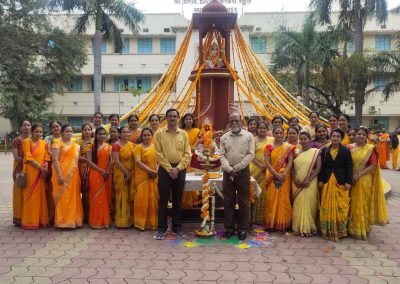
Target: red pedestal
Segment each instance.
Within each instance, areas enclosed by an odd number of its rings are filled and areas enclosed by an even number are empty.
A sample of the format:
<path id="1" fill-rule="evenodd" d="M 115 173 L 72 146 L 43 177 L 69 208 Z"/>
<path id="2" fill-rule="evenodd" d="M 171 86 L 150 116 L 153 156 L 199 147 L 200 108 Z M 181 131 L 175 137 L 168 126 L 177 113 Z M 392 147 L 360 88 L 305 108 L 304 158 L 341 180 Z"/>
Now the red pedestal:
<path id="1" fill-rule="evenodd" d="M 204 69 L 200 76 L 200 86 L 197 86 L 196 91 L 196 108 L 194 114 L 195 119 L 199 118 L 198 125 L 200 125 L 206 117 L 212 122 L 214 130 L 224 130 L 228 126 L 230 113 L 237 110 L 234 103 L 234 82 L 227 68 L 220 68 L 218 69 Z M 200 95 L 200 117 L 198 114 L 198 109 L 197 104 L 199 100 Z M 195 77 L 197 73 L 197 70 L 192 71 L 191 79 Z"/>

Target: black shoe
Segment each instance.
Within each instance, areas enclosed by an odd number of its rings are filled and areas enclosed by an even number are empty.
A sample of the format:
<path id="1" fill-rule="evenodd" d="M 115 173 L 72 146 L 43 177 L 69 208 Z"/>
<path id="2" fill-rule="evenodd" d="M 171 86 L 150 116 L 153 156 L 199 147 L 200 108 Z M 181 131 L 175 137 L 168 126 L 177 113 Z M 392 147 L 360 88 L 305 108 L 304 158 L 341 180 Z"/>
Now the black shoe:
<path id="1" fill-rule="evenodd" d="M 233 236 L 234 236 L 234 232 L 232 231 L 226 230 L 228 231 L 225 231 L 223 235 L 223 239 L 228 239 Z"/>
<path id="2" fill-rule="evenodd" d="M 238 235 L 238 239 L 242 241 L 246 239 L 247 235 L 246 237 L 246 232 L 244 231 L 240 231 Z"/>
<path id="3" fill-rule="evenodd" d="M 168 230 L 159 229 L 154 237 L 157 240 L 163 240 L 165 238 L 167 231 Z"/>
<path id="4" fill-rule="evenodd" d="M 184 238 L 187 236 L 182 232 L 183 231 L 179 229 L 177 230 L 173 230 L 172 233 L 174 235 L 178 238 Z"/>

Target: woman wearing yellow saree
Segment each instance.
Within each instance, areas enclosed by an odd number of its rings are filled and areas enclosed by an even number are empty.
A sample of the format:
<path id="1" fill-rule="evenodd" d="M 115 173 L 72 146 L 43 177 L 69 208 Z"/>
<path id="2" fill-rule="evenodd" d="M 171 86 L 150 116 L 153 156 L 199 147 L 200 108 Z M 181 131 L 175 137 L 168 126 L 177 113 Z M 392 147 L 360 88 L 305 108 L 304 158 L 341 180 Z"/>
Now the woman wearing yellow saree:
<path id="1" fill-rule="evenodd" d="M 79 168 L 79 172 L 81 180 L 81 184 L 82 202 L 84 214 L 84 222 L 86 223 L 88 222 L 89 212 L 89 181 L 88 177 L 89 173 L 89 168 L 87 162 L 87 153 L 92 144 L 93 140 L 92 139 L 92 135 L 93 131 L 91 126 L 88 122 L 82 125 L 82 138 L 77 140 L 77 143 L 80 147 Z"/>
<path id="2" fill-rule="evenodd" d="M 97 229 L 109 228 L 111 222 L 110 218 L 111 186 L 110 168 L 111 164 L 111 146 L 106 143 L 107 135 L 104 127 L 97 127 L 95 131 L 95 137 L 93 145 L 89 149 L 87 155 L 90 168 L 89 175 L 89 217 L 88 219 L 90 227 Z"/>
<path id="3" fill-rule="evenodd" d="M 48 171 L 48 162 L 50 158 L 49 154 L 48 154 L 45 141 L 41 139 L 43 132 L 41 125 L 32 125 L 32 138 L 24 139 L 22 146 L 24 154 L 24 165 L 27 178 L 27 186 L 22 190 L 23 198 L 22 214 L 21 223 L 21 227 L 25 229 L 33 229 L 44 228 L 49 225 L 48 213 L 46 197 L 46 186 L 45 177 Z"/>
<path id="4" fill-rule="evenodd" d="M 73 133 L 72 127 L 69 125 L 63 125 L 61 128 L 62 139 L 58 139 L 52 143 L 52 154 L 53 170 L 52 175 L 53 195 L 55 210 L 54 226 L 57 228 L 73 228 L 82 227 L 83 221 L 83 211 L 81 197 L 81 188 L 78 164 L 80 149 L 79 145 L 71 141 Z"/>
<path id="5" fill-rule="evenodd" d="M 189 139 L 189 143 L 193 153 L 195 147 L 198 143 L 198 138 L 200 131 L 200 129 L 196 127 L 194 121 L 194 116 L 190 113 L 188 113 L 183 116 L 181 128 L 185 130 L 188 134 Z M 199 191 L 184 191 L 182 197 L 182 208 L 187 209 L 193 208 L 198 202 Z M 188 167 L 187 171 L 190 172 L 190 170 Z"/>
<path id="6" fill-rule="evenodd" d="M 153 132 L 152 141 L 151 141 L 153 145 L 155 142 L 155 133 L 158 131 L 160 123 L 160 117 L 156 114 L 151 114 L 148 119 L 152 132 Z"/>
<path id="7" fill-rule="evenodd" d="M 31 129 L 31 123 L 27 120 L 23 120 L 20 124 L 21 136 L 16 137 L 12 141 L 12 152 L 14 160 L 13 165 L 13 174 L 12 176 L 14 181 L 13 186 L 13 224 L 17 226 L 21 226 L 21 221 L 22 207 L 23 199 L 22 188 L 18 187 L 17 183 L 15 182 L 18 174 L 23 174 L 23 152 L 22 148 L 23 140 L 30 137 Z"/>
<path id="8" fill-rule="evenodd" d="M 316 130 L 315 128 L 318 123 L 319 125 L 319 121 L 320 117 L 318 112 L 313 111 L 309 113 L 309 115 L 310 125 L 307 126 L 303 129 L 310 134 L 312 140 L 313 139 L 316 137 Z"/>
<path id="9" fill-rule="evenodd" d="M 133 181 L 132 183 L 134 168 L 134 153 L 135 145 L 129 141 L 130 133 L 129 129 L 126 125 L 125 127 L 120 128 L 120 141 L 116 142 L 112 147 L 112 155 L 114 163 L 113 178 L 115 194 L 115 226 L 118 228 L 128 228 L 132 226 L 133 220 L 131 204 L 131 200 L 133 200 Z"/>
<path id="10" fill-rule="evenodd" d="M 317 233 L 316 218 L 318 203 L 318 196 L 319 194 L 317 176 L 321 168 L 321 158 L 319 154 L 320 150 L 315 148 L 310 148 L 310 136 L 308 132 L 301 132 L 299 138 L 300 140 L 301 150 L 296 151 L 293 164 L 292 181 L 293 179 L 292 188 L 293 212 L 292 225 L 292 229 L 295 234 L 308 237 Z"/>
<path id="11" fill-rule="evenodd" d="M 291 181 L 291 169 L 293 162 L 293 153 L 295 146 L 283 142 L 284 136 L 284 129 L 279 126 L 273 129 L 274 143 L 268 144 L 265 149 L 265 159 L 267 170 L 265 181 L 266 185 L 265 214 L 265 225 L 266 229 L 275 229 L 280 231 L 284 231 L 291 227 L 292 215 L 292 209 L 290 201 Z"/>
<path id="12" fill-rule="evenodd" d="M 351 143 L 349 138 L 348 133 L 350 126 L 350 117 L 346 114 L 340 114 L 339 117 L 338 124 L 339 128 L 343 131 L 344 135 L 341 142 L 342 145 L 348 145 Z"/>
<path id="13" fill-rule="evenodd" d="M 158 204 L 158 169 L 154 145 L 151 143 L 153 134 L 150 128 L 143 128 L 141 137 L 143 142 L 135 148 L 135 173 L 134 182 L 135 186 L 134 205 L 134 226 L 139 229 L 142 230 L 148 229 L 153 230 L 157 229 L 158 219 L 157 220 Z"/>
<path id="14" fill-rule="evenodd" d="M 272 142 L 267 135 L 268 127 L 265 121 L 259 121 L 257 124 L 257 130 L 256 128 L 257 135 L 255 138 L 255 157 L 252 162 L 249 166 L 251 175 L 257 182 L 262 190 L 260 194 L 256 200 L 254 204 L 253 218 L 253 222 L 257 224 L 265 224 L 264 214 L 264 210 L 266 194 L 265 179 L 265 173 L 267 168 L 265 164 L 265 158 L 264 154 L 266 145 Z"/>
<path id="15" fill-rule="evenodd" d="M 350 150 L 341 144 L 344 134 L 341 129 L 333 129 L 330 134 L 331 146 L 321 149 L 322 167 L 318 177 L 319 185 L 321 190 L 320 227 L 323 238 L 328 239 L 333 241 L 337 241 L 341 238 L 347 236 L 347 230 L 348 216 L 350 201 L 349 191 L 351 187 L 353 173 L 353 166 Z"/>
<path id="16" fill-rule="evenodd" d="M 351 191 L 350 217 L 348 227 L 348 232 L 350 236 L 359 239 L 367 240 L 372 225 L 377 224 L 384 225 L 388 223 L 388 215 L 379 164 L 378 154 L 374 146 L 367 143 L 368 131 L 366 128 L 358 128 L 356 136 L 357 142 L 353 144 L 349 145 L 353 160 L 353 185 Z"/>

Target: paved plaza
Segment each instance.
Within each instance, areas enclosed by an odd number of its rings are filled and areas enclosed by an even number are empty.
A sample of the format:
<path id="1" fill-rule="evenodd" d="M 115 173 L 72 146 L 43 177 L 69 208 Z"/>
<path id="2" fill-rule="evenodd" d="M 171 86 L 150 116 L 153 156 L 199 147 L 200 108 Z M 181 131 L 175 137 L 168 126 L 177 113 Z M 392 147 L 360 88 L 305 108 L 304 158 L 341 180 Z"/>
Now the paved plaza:
<path id="1" fill-rule="evenodd" d="M 245 242 L 241 243 L 236 239 L 225 241 L 214 239 L 208 240 L 196 239 L 192 233 L 196 226 L 185 224 L 184 229 L 188 236 L 184 241 L 169 238 L 163 241 L 153 240 L 153 232 L 140 232 L 134 229 L 120 230 L 114 228 L 106 230 L 94 230 L 87 228 L 72 230 L 57 230 L 53 228 L 34 231 L 25 231 L 12 225 L 11 164 L 11 155 L 0 155 L 0 283 L 179 283 L 356 283 L 400 283 L 400 173 L 387 170 L 382 173 L 392 186 L 391 196 L 387 198 L 391 224 L 385 227 L 374 226 L 368 242 L 346 238 L 337 243 L 323 240 L 319 237 L 305 238 L 295 237 L 291 234 L 272 233 L 267 234 L 257 227 Z M 218 228 L 222 230 L 220 223 Z"/>

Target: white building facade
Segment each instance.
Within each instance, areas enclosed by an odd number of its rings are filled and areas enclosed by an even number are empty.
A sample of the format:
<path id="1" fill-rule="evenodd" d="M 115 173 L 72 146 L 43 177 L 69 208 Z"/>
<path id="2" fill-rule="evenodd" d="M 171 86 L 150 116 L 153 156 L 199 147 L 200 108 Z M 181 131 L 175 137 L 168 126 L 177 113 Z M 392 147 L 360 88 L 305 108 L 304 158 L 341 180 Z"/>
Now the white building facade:
<path id="1" fill-rule="evenodd" d="M 101 111 L 106 117 L 112 113 L 125 114 L 138 104 L 145 94 L 134 97 L 128 90 L 128 86 L 146 91 L 152 88 L 166 71 L 183 40 L 190 22 L 179 14 L 145 14 L 145 21 L 139 33 L 132 35 L 128 28 L 119 23 L 124 35 L 124 47 L 122 53 L 116 53 L 112 43 L 104 42 L 102 46 L 102 84 Z M 55 94 L 51 102 L 51 106 L 49 110 L 67 117 L 69 123 L 77 128 L 85 122 L 90 121 L 94 110 L 93 77 L 93 61 L 92 42 L 94 31 L 93 27 L 88 30 L 86 35 L 88 59 L 79 76 L 74 79 L 63 95 Z M 275 12 L 273 13 L 246 13 L 239 18 L 238 22 L 244 36 L 260 59 L 268 66 L 270 61 L 274 45 L 274 33 L 281 24 L 294 29 L 300 29 L 308 13 L 302 12 Z M 396 94 L 387 102 L 383 101 L 380 91 L 375 91 L 368 96 L 363 111 L 363 125 L 380 124 L 391 130 L 400 126 L 400 93 Z M 396 33 L 400 32 L 400 15 L 390 14 L 386 25 L 377 24 L 372 20 L 365 25 L 364 46 L 366 52 L 388 51 L 394 48 L 393 40 Z M 198 56 L 198 34 L 194 30 L 182 71 L 176 87 L 177 92 L 182 88 L 194 66 Z M 72 15 L 58 15 L 52 18 L 54 24 L 64 28 L 72 28 L 76 17 Z M 390 78 L 381 76 L 373 82 L 374 87 L 384 85 Z M 349 107 L 346 111 L 350 116 L 354 115 L 354 108 Z M 7 132 L 7 126 L 3 124 L 2 130 Z M 355 47 L 349 44 L 349 51 Z M 175 94 L 170 98 L 174 99 Z"/>

